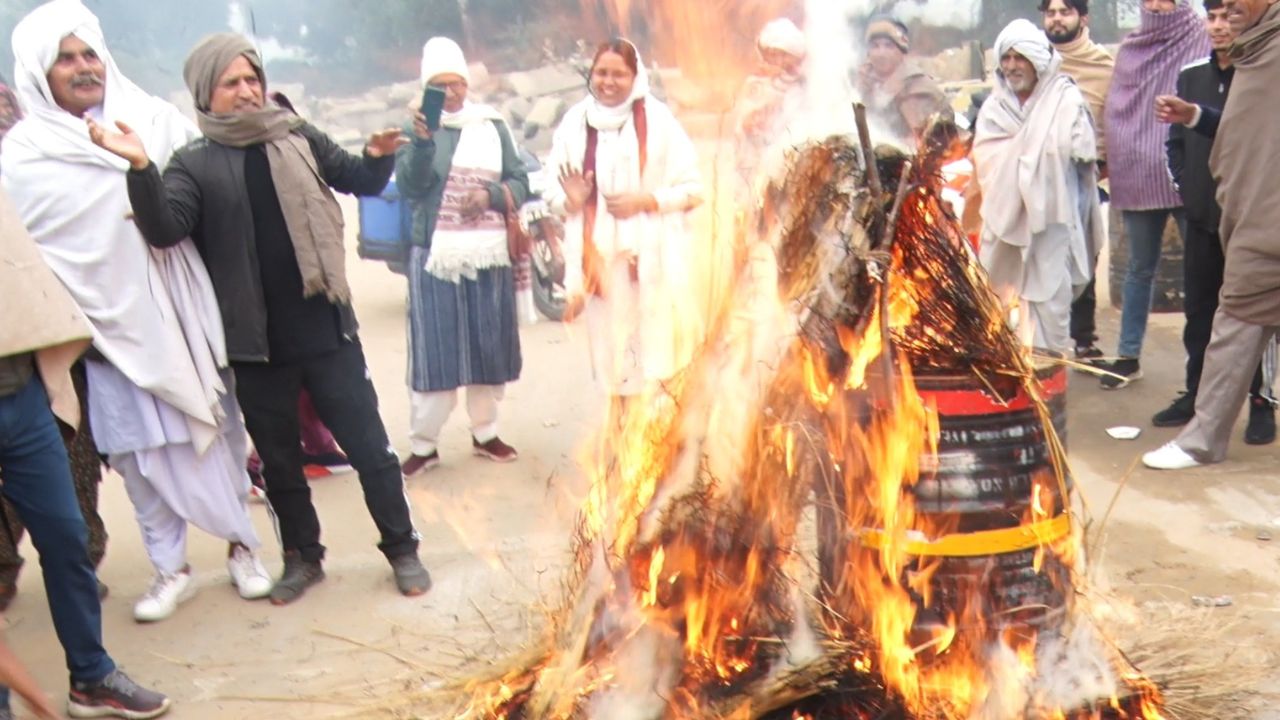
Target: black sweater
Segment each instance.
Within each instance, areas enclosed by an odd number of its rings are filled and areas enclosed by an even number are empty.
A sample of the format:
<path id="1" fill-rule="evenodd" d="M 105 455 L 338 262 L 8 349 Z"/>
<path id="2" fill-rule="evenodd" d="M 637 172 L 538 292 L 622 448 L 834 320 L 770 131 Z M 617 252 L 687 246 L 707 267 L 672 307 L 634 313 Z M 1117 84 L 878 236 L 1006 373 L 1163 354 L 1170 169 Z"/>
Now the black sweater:
<path id="1" fill-rule="evenodd" d="M 1207 127 L 1191 129 L 1175 123 L 1170 128 L 1169 137 L 1166 144 L 1169 169 L 1183 199 L 1188 221 L 1206 230 L 1217 232 L 1221 216 L 1221 210 L 1216 200 L 1217 184 L 1210 171 L 1209 160 L 1213 145 L 1212 132 L 1206 133 Z M 1207 59 L 1187 66 L 1181 72 L 1177 81 L 1176 92 L 1180 98 L 1203 108 L 1201 125 L 1211 125 L 1225 104 L 1234 73 L 1234 66 L 1224 70 L 1218 65 L 1216 52 Z"/>

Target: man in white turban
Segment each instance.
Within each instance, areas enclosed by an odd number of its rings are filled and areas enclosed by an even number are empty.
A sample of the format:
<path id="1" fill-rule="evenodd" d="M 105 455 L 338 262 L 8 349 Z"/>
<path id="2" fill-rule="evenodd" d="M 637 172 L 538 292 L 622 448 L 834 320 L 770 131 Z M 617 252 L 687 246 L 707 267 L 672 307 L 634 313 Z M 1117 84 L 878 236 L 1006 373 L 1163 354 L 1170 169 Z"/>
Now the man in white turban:
<path id="1" fill-rule="evenodd" d="M 27 116 L 4 138 L 1 180 L 45 259 L 90 321 L 96 354 L 86 361 L 89 413 L 99 449 L 123 477 L 157 578 L 134 608 L 135 619 L 143 623 L 165 619 L 196 590 L 186 555 L 186 529 L 191 523 L 230 543 L 227 566 L 234 585 L 245 599 L 261 598 L 271 591 L 271 581 L 254 552 L 261 543 L 247 510 L 249 480 L 245 470 L 247 439 L 231 389 L 223 327 L 208 273 L 190 240 L 165 251 L 150 251 L 133 219 L 126 183 L 128 163 L 92 143 L 85 120 L 129 126 L 161 163 L 199 134 L 177 108 L 144 92 L 121 73 L 106 46 L 98 20 L 79 0 L 53 0 L 28 14 L 14 29 L 15 83 Z"/>
<path id="2" fill-rule="evenodd" d="M 973 154 L 983 198 L 980 258 L 998 295 L 1011 307 L 1017 307 L 1016 327 L 1024 344 L 1062 353 L 1070 349 L 1070 308 L 1075 292 L 1084 288 L 1091 277 L 1094 258 L 1104 236 L 1096 184 L 1097 141 L 1087 102 L 1073 80 L 1061 71 L 1062 57 L 1053 49 L 1042 30 L 1026 20 L 1016 20 L 1004 29 L 996 41 L 995 53 L 1000 63 L 995 91 L 982 108 L 977 121 Z"/>

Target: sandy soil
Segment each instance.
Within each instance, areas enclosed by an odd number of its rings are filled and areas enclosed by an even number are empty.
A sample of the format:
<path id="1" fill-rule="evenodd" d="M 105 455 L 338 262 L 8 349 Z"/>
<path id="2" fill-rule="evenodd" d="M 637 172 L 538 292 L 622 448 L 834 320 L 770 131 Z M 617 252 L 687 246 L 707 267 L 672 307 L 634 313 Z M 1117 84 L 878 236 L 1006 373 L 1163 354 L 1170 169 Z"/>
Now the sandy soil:
<path id="1" fill-rule="evenodd" d="M 353 474 L 316 481 L 313 486 L 329 549 L 326 581 L 294 607 L 242 602 L 227 583 L 223 544 L 195 531 L 190 540 L 190 558 L 199 575 L 200 593 L 167 622 L 142 627 L 132 622 L 131 604 L 150 582 L 151 570 L 118 477 L 104 481 L 102 510 L 113 537 L 100 576 L 112 589 L 104 608 L 106 642 L 117 661 L 137 679 L 172 695 L 178 704 L 171 717 L 181 720 L 373 717 L 380 702 L 437 680 L 439 669 L 474 659 L 493 659 L 516 646 L 541 615 L 540 598 L 556 593 L 563 568 L 569 521 L 583 487 L 573 461 L 602 401 L 592 384 L 581 330 L 546 323 L 524 329 L 524 379 L 510 387 L 504 407 L 503 437 L 523 453 L 518 463 L 502 467 L 470 456 L 465 418 L 457 414 L 446 432 L 442 468 L 409 483 L 426 561 L 436 580 L 435 590 L 420 599 L 404 599 L 396 595 Z M 1069 445 L 1075 476 L 1099 520 L 1123 483 L 1098 559 L 1116 592 L 1144 601 L 1167 600 L 1185 606 L 1193 595 L 1231 595 L 1234 607 L 1213 611 L 1208 624 L 1234 627 L 1228 640 L 1273 647 L 1280 643 L 1280 543 L 1255 539 L 1263 526 L 1280 536 L 1280 477 L 1276 448 L 1233 446 L 1229 464 L 1172 475 L 1130 469 L 1139 454 L 1172 438 L 1174 432 L 1151 429 L 1147 418 L 1170 400 L 1181 385 L 1180 317 L 1162 316 L 1154 320 L 1144 360 L 1147 378 L 1123 391 L 1104 393 L 1092 379 L 1077 375 L 1071 380 Z M 353 260 L 351 270 L 364 342 L 395 449 L 407 452 L 403 281 L 377 264 Z M 20 593 L 7 618 L 9 639 L 52 694 L 66 692 L 62 653 L 52 631 L 37 567 L 32 563 L 20 582 Z M 251 509 L 265 542 L 264 557 L 273 573 L 279 569 L 279 553 L 265 506 Z M 1145 428 L 1137 442 L 1115 442 L 1102 430 L 1123 423 Z M 1106 346 L 1113 342 L 1118 315 L 1109 309 L 1100 312 Z M 1252 717 L 1275 719 L 1279 695 L 1260 703 Z M 1274 672 L 1258 689 L 1280 688 L 1280 672 Z"/>

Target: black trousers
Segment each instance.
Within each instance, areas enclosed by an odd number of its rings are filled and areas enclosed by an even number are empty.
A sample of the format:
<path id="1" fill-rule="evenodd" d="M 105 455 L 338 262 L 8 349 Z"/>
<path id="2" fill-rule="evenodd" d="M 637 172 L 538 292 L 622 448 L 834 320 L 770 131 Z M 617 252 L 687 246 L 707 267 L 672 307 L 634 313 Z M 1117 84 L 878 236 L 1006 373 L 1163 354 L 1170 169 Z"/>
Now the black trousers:
<path id="1" fill-rule="evenodd" d="M 234 363 L 237 396 L 246 421 L 246 427 L 262 459 L 268 500 L 277 521 L 284 551 L 297 551 L 307 562 L 321 562 L 325 549 L 320 542 L 320 525 L 303 468 L 298 409 L 298 394 L 304 387 L 310 395 L 318 415 L 347 454 L 360 479 L 367 508 L 382 538 L 378 547 L 389 559 L 417 553 L 418 535 L 413 526 L 398 459 L 392 449 L 378 410 L 378 400 L 358 340 L 330 353 L 293 363 Z"/>
<path id="2" fill-rule="evenodd" d="M 1096 332 L 1096 260 L 1095 263 L 1095 279 L 1091 279 L 1082 294 L 1072 302 L 1070 314 L 1070 334 L 1076 346 L 1082 348 L 1092 347 L 1098 340 Z"/>
<path id="3" fill-rule="evenodd" d="M 1225 258 L 1217 230 L 1203 227 L 1188 220 L 1185 235 L 1184 282 L 1184 304 L 1185 324 L 1182 341 L 1187 355 L 1186 368 L 1186 387 L 1188 394 L 1195 396 L 1198 392 L 1206 350 L 1210 342 L 1214 317 L 1218 307 L 1221 288 L 1223 282 Z M 1258 365 L 1250 389 L 1251 396 L 1260 395 L 1263 380 L 1262 365 Z"/>

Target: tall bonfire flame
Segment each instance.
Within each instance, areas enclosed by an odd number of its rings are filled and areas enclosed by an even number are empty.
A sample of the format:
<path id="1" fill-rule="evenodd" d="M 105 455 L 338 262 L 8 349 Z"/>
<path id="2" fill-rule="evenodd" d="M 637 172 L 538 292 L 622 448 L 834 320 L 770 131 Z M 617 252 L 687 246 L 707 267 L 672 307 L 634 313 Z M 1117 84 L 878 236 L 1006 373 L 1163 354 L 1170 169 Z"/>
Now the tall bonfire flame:
<path id="1" fill-rule="evenodd" d="M 682 374 L 643 396 L 614 404 L 585 461 L 593 485 L 575 536 L 575 564 L 561 609 L 540 646 L 472 685 L 455 718 L 644 720 L 798 718 L 957 720 L 1163 718 L 1160 694 L 1101 637 L 1075 599 L 1084 564 L 1078 523 L 1073 522 L 1070 476 L 1056 427 L 1064 400 L 1062 368 L 1036 366 L 1005 325 L 1002 310 L 938 195 L 937 169 L 924 151 L 915 167 L 905 156 L 883 153 L 871 163 L 867 146 L 838 137 L 798 147 L 750 217 L 738 222 L 732 287 L 706 321 L 705 339 Z M 1020 471 L 988 479 L 972 468 L 984 462 L 1003 463 Z"/>

